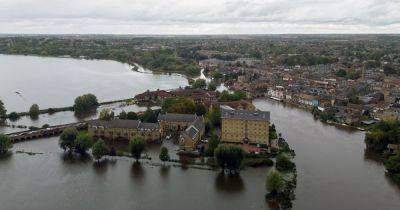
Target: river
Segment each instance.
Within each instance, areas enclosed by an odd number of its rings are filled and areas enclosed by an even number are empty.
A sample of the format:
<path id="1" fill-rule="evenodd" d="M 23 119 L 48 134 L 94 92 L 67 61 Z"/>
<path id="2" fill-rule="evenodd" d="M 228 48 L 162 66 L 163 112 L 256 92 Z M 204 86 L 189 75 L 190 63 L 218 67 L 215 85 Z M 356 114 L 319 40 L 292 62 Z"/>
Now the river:
<path id="1" fill-rule="evenodd" d="M 399 187 L 394 185 L 384 174 L 385 170 L 382 164 L 365 155 L 364 132 L 350 131 L 336 128 L 333 126 L 324 124 L 317 120 L 314 120 L 312 116 L 309 112 L 299 109 L 283 105 L 282 103 L 268 100 L 255 100 L 253 103 L 257 109 L 270 111 L 272 120 L 277 126 L 278 132 L 281 132 L 286 140 L 295 151 L 296 155 L 295 161 L 297 166 L 298 174 L 298 182 L 296 190 L 296 194 L 297 198 L 294 203 L 295 209 L 400 209 L 400 192 Z"/>

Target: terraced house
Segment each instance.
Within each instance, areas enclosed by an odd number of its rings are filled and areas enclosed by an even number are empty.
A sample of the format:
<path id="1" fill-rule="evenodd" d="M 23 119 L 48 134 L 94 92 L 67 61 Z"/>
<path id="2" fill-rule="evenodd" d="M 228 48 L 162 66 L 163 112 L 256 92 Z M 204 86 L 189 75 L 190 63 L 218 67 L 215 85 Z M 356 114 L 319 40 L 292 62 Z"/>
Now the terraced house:
<path id="1" fill-rule="evenodd" d="M 259 111 L 239 110 L 229 109 L 225 108 L 221 108 L 221 119 L 222 123 L 221 138 L 222 141 L 228 143 L 258 144 L 261 145 L 270 145 L 269 136 L 270 112 Z"/>
<path id="2" fill-rule="evenodd" d="M 110 121 L 100 120 L 93 120 L 88 123 L 88 134 L 94 138 L 100 138 L 108 140 L 129 140 L 136 136 L 140 136 L 144 139 L 149 142 L 155 142 L 161 140 L 161 135 L 160 128 L 158 123 L 144 123 L 140 121 L 136 120 L 127 120 L 115 119 Z"/>

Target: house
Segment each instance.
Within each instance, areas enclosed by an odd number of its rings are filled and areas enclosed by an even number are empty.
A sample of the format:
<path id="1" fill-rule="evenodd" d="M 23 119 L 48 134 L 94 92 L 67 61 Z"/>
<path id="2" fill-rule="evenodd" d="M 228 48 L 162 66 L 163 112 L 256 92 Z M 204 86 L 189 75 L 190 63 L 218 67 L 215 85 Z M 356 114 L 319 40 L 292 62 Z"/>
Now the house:
<path id="1" fill-rule="evenodd" d="M 167 98 L 173 97 L 173 94 L 170 93 L 164 90 L 160 90 L 152 91 L 147 90 L 146 92 L 136 95 L 134 98 L 137 102 L 142 103 L 155 103 L 159 101 L 161 101 Z"/>
<path id="2" fill-rule="evenodd" d="M 161 135 L 164 137 L 170 134 L 179 133 L 187 129 L 193 122 L 199 118 L 197 115 L 189 114 L 179 114 L 167 113 L 165 114 L 159 114 L 158 118 L 158 122 L 161 130 Z"/>
<path id="3" fill-rule="evenodd" d="M 181 150 L 188 151 L 192 151 L 196 149 L 198 145 L 201 141 L 204 136 L 205 128 L 204 120 L 203 117 L 198 117 L 195 121 L 188 126 L 181 134 L 179 140 L 179 145 Z"/>

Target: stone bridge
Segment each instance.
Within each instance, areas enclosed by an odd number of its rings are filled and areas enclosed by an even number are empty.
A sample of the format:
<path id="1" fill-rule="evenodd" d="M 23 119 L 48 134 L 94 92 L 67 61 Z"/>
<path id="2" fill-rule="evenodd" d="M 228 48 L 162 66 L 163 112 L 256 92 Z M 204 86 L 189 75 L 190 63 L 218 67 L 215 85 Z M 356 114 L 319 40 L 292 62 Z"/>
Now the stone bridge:
<path id="1" fill-rule="evenodd" d="M 87 128 L 87 122 L 76 122 L 78 123 L 65 124 L 63 125 L 51 126 L 47 128 L 43 128 L 38 130 L 30 131 L 24 131 L 7 134 L 11 139 L 12 142 L 15 143 L 23 141 L 31 140 L 46 137 L 55 136 L 61 134 L 63 130 L 70 127 L 74 127 L 79 130 Z"/>

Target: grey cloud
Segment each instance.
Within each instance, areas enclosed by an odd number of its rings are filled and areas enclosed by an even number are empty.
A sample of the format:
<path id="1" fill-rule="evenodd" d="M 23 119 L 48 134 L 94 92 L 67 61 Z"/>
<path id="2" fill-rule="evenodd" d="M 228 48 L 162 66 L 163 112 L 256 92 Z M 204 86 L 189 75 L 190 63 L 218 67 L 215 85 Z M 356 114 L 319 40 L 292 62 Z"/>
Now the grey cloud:
<path id="1" fill-rule="evenodd" d="M 267 34 L 271 30 L 278 31 L 280 27 L 285 32 L 291 28 L 296 32 L 307 31 L 311 28 L 322 33 L 333 30 L 354 32 L 354 28 L 362 32 L 400 32 L 400 0 L 259 0 L 125 0 L 0 0 L 0 33 L 25 32 L 46 33 L 64 28 L 79 34 L 79 29 L 86 33 L 102 33 L 119 31 L 129 33 L 138 29 L 150 32 L 164 33 L 156 28 L 163 29 L 167 33 L 189 33 L 214 30 L 230 33 L 243 33 L 247 31 L 263 32 Z"/>

